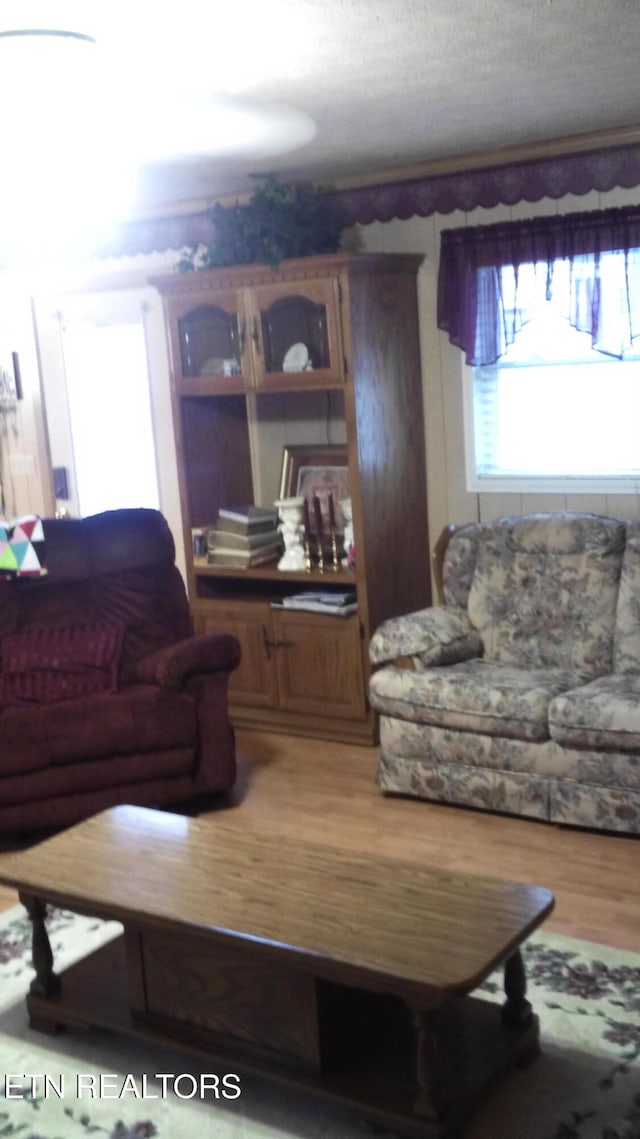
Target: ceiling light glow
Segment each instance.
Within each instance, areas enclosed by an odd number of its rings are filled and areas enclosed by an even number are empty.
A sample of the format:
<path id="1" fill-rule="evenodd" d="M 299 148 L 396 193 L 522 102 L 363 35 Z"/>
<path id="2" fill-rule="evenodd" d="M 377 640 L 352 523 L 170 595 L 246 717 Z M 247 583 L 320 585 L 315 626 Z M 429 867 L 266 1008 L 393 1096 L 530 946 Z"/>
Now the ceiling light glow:
<path id="1" fill-rule="evenodd" d="M 164 54 L 153 49 L 150 65 L 148 44 L 136 34 L 144 3 L 125 9 L 119 0 L 106 5 L 90 0 L 58 2 L 51 0 L 21 0 L 14 4 L 4 2 L 0 7 L 0 102 L 12 112 L 0 117 L 0 150 L 5 158 L 0 183 L 0 217 L 11 218 L 11 230 L 26 227 L 33 242 L 39 229 L 47 235 L 96 228 L 132 214 L 137 180 L 140 170 L 177 159 L 247 155 L 258 162 L 303 146 L 316 135 L 314 121 L 301 111 L 276 101 L 262 104 L 214 93 L 217 66 L 190 67 L 198 82 L 188 82 L 178 36 L 173 45 L 175 67 L 168 68 Z M 199 4 L 200 22 L 207 22 Z"/>
<path id="2" fill-rule="evenodd" d="M 163 100 L 160 114 L 149 108 L 140 117 L 140 129 L 136 129 L 130 114 L 130 124 L 134 127 L 124 145 L 129 147 L 131 155 L 147 161 L 161 161 L 176 157 L 194 157 L 207 154 L 220 155 L 250 154 L 257 158 L 283 153 L 305 145 L 314 137 L 316 129 L 313 120 L 302 112 L 281 103 L 256 104 L 243 99 L 221 100 L 209 94 L 195 95 Z"/>
<path id="3" fill-rule="evenodd" d="M 11 107 L 13 112 L 0 118 L 0 147 L 5 159 L 0 185 L 0 216 L 12 216 L 12 229 L 28 226 L 32 235 L 41 225 L 49 234 L 54 226 L 62 232 L 68 224 L 80 228 L 121 212 L 130 205 L 131 174 L 118 159 L 118 141 L 109 109 L 107 90 L 95 43 L 88 36 L 60 35 L 0 35 L 0 104 Z"/>

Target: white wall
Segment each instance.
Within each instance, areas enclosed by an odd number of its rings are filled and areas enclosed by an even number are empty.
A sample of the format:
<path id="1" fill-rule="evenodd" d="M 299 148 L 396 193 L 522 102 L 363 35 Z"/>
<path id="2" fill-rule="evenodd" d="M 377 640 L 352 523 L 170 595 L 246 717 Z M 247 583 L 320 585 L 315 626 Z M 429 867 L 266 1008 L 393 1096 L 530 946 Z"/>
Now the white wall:
<path id="1" fill-rule="evenodd" d="M 640 496 L 507 494 L 469 492 L 466 488 L 463 421 L 463 353 L 450 343 L 447 334 L 437 329 L 437 281 L 440 235 L 443 229 L 554 214 L 640 204 L 639 187 L 632 190 L 616 190 L 606 193 L 593 192 L 581 197 L 569 195 L 559 200 L 545 199 L 537 203 L 522 202 L 513 207 L 478 208 L 466 213 L 461 212 L 358 227 L 360 248 L 367 251 L 424 253 L 425 259 L 419 274 L 419 302 L 421 349 L 425 408 L 430 542 L 432 547 L 445 524 L 491 519 L 512 512 L 570 509 L 592 511 L 627 519 L 640 513 Z"/>

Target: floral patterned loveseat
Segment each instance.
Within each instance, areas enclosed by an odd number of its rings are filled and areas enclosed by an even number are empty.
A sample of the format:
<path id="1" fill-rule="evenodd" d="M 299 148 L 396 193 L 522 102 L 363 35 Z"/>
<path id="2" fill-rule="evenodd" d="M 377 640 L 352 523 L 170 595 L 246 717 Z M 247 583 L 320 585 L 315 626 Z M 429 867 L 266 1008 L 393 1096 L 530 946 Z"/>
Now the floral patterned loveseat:
<path id="1" fill-rule="evenodd" d="M 380 714 L 381 751 L 378 780 L 383 791 L 580 826 L 640 834 L 640 519 L 628 523 L 595 514 L 559 513 L 504 517 L 491 524 L 472 524 L 453 531 L 441 561 L 442 605 L 383 622 L 372 638 L 370 700 Z"/>

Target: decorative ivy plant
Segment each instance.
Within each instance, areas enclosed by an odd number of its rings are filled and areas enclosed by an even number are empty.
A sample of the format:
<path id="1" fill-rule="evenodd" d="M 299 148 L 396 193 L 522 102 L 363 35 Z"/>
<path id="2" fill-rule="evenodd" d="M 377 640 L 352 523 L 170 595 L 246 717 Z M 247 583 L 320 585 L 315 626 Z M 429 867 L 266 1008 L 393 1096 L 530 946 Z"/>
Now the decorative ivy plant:
<path id="1" fill-rule="evenodd" d="M 275 267 L 284 259 L 334 252 L 341 247 L 341 227 L 333 217 L 327 200 L 309 183 L 281 183 L 274 174 L 256 176 L 260 181 L 248 203 L 225 207 L 218 203 L 211 210 L 209 215 L 215 227 L 215 236 L 211 244 L 195 246 L 185 250 L 177 268 L 181 271 L 259 262 Z"/>

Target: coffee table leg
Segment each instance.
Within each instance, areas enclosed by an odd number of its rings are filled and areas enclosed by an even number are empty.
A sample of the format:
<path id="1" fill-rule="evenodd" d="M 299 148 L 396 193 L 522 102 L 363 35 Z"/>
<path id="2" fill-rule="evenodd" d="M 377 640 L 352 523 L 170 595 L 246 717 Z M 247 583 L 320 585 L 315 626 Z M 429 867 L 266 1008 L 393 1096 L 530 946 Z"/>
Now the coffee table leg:
<path id="1" fill-rule="evenodd" d="M 436 1009 L 421 1010 L 413 1009 L 413 1016 L 416 1032 L 417 1054 L 416 1058 L 417 1066 L 416 1072 L 418 1087 L 418 1094 L 414 1103 L 414 1111 L 421 1116 L 434 1121 L 441 1120 L 446 1107 L 443 1094 L 443 1080 L 442 1059 L 438 1042 Z"/>
<path id="2" fill-rule="evenodd" d="M 526 998 L 526 974 L 521 952 L 517 950 L 506 962 L 504 968 L 504 985 L 506 1000 L 501 1009 L 502 1022 L 507 1026 L 522 1026 L 528 1024 L 532 1017 L 532 1006 Z"/>
<path id="3" fill-rule="evenodd" d="M 60 991 L 61 985 L 60 978 L 53 970 L 53 956 L 44 919 L 46 908 L 45 904 L 40 898 L 29 895 L 22 895 L 21 899 L 29 915 L 32 925 L 32 962 L 36 975 L 30 986 L 30 991 L 40 996 L 48 997 Z"/>

